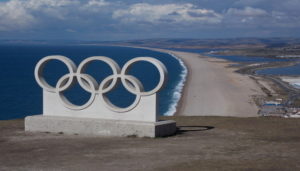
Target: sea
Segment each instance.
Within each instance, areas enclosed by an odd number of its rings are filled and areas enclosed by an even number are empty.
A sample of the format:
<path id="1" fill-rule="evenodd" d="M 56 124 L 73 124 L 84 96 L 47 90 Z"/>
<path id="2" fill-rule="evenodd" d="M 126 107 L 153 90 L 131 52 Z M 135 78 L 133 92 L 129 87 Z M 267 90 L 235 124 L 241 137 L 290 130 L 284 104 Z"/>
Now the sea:
<path id="1" fill-rule="evenodd" d="M 291 61 L 295 61 L 295 65 L 284 67 L 269 68 L 263 69 L 256 71 L 257 74 L 262 75 L 270 75 L 291 76 L 300 76 L 300 64 L 296 64 L 300 59 L 300 58 L 292 58 L 288 59 L 282 58 L 274 58 L 262 57 L 258 56 L 256 57 L 250 56 L 252 57 L 247 56 L 237 55 L 221 55 L 211 54 L 208 52 L 215 51 L 222 51 L 227 49 L 208 49 L 210 48 L 202 49 L 193 49 L 177 48 L 173 48 L 169 50 L 172 50 L 183 51 L 187 52 L 198 53 L 206 56 L 223 59 L 234 62 L 243 63 L 263 63 L 270 62 Z"/>
<path id="2" fill-rule="evenodd" d="M 168 76 L 167 83 L 163 90 L 158 93 L 159 102 L 158 111 L 160 115 L 170 116 L 176 114 L 176 107 L 180 98 L 187 74 L 187 68 L 181 60 L 171 54 L 163 53 L 146 49 L 126 47 L 110 46 L 80 45 L 0 45 L 0 120 L 23 118 L 30 115 L 42 114 L 42 90 L 35 81 L 34 74 L 34 68 L 38 61 L 44 57 L 50 55 L 63 55 L 73 60 L 77 65 L 83 60 L 88 57 L 95 56 L 106 56 L 111 58 L 117 62 L 121 67 L 131 58 L 144 56 L 153 57 L 161 61 L 166 67 L 168 71 Z M 159 73 L 153 65 L 146 62 L 140 62 L 133 65 L 128 73 L 134 76 L 140 80 L 144 87 L 145 91 L 149 91 L 155 87 L 159 80 Z M 223 49 L 169 49 L 174 50 L 197 53 L 216 58 L 224 59 L 235 62 L 252 63 L 282 61 L 286 61 L 291 59 L 282 59 L 258 57 L 214 55 L 206 53 L 212 51 L 225 50 Z M 67 67 L 62 63 L 58 61 L 50 61 L 45 67 L 43 74 L 46 80 L 50 85 L 55 86 L 59 78 L 68 72 Z M 106 94 L 107 96 L 114 105 L 121 107 L 129 106 L 134 100 L 135 96 L 127 91 L 121 83 L 114 90 Z M 90 64 L 85 72 L 95 78 L 99 83 L 112 73 L 109 67 L 103 63 L 97 61 Z M 82 89 L 77 83 L 75 86 L 64 92 L 66 97 L 73 103 L 79 105 L 84 104 L 89 98 L 90 94 Z M 294 66 L 264 69 L 257 71 L 257 74 L 274 75 L 300 76 L 300 64 Z"/>
<path id="3" fill-rule="evenodd" d="M 268 75 L 273 75 L 290 76 L 300 76 L 300 64 L 296 64 L 296 65 L 284 67 L 274 68 L 269 68 L 260 70 L 255 73 L 259 74 Z"/>
<path id="4" fill-rule="evenodd" d="M 42 90 L 37 83 L 34 77 L 34 70 L 35 66 L 39 60 L 46 56 L 53 55 L 63 55 L 73 60 L 77 65 L 87 57 L 96 56 L 106 56 L 111 58 L 117 62 L 121 68 L 128 60 L 136 57 L 144 56 L 153 57 L 161 61 L 166 67 L 168 71 L 168 77 L 166 85 L 158 94 L 159 104 L 158 109 L 159 115 L 173 115 L 176 111 L 176 107 L 181 96 L 181 92 L 187 75 L 187 70 L 182 61 L 175 56 L 165 53 L 145 49 L 125 47 L 109 46 L 79 45 L 0 45 L 0 120 L 6 120 L 19 118 L 23 118 L 30 115 L 42 114 Z M 155 67 L 151 64 L 146 62 L 138 62 L 132 66 L 128 74 L 132 75 L 139 79 L 146 91 L 153 89 L 159 81 L 159 74 Z M 55 86 L 59 78 L 68 72 L 67 68 L 62 62 L 53 60 L 46 64 L 43 72 L 45 79 L 50 85 Z M 121 107 L 129 106 L 135 100 L 135 95 L 128 92 L 120 82 L 117 87 L 106 95 L 114 105 Z M 93 77 L 99 82 L 108 76 L 112 74 L 111 69 L 99 60 L 90 64 L 85 72 Z M 90 94 L 82 89 L 78 84 L 76 84 L 65 92 L 65 96 L 73 103 L 77 105 L 83 105 L 89 98 Z"/>

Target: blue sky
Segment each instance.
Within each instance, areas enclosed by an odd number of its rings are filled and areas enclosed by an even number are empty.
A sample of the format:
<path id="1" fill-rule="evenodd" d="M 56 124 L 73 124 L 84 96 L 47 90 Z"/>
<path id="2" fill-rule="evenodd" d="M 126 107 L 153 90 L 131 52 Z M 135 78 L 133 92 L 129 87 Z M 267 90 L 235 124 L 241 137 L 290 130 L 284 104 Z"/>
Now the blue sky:
<path id="1" fill-rule="evenodd" d="M 223 38 L 246 37 L 300 37 L 300 0 L 144 0 L 140 1 L 136 0 L 128 0 L 124 1 L 116 0 L 0 0 L 0 39 L 35 39 L 45 40 L 49 39 L 92 40 L 122 40 L 137 39 L 160 38 Z"/>

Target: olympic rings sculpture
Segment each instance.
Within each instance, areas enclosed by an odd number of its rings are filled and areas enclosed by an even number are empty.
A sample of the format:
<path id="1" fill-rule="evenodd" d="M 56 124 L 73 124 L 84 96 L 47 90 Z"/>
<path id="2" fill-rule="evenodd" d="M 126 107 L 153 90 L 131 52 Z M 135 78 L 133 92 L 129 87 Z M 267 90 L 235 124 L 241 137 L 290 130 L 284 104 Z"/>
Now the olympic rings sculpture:
<path id="1" fill-rule="evenodd" d="M 77 68 L 76 64 L 70 59 L 64 56 L 54 55 L 56 56 L 48 56 L 41 59 L 37 64 L 34 72 L 35 78 L 40 87 L 47 91 L 52 93 L 56 93 L 64 106 L 72 110 L 82 110 L 90 106 L 94 101 L 97 95 L 99 96 L 99 100 L 101 100 L 107 108 L 113 111 L 121 113 L 122 112 L 126 112 L 131 110 L 137 106 L 142 96 L 149 96 L 157 92 L 165 85 L 167 77 L 167 70 L 164 64 L 158 60 L 154 58 L 148 57 L 137 57 L 130 60 L 124 65 L 122 69 L 119 66 L 115 61 L 107 57 L 103 56 L 95 56 L 87 58 L 81 62 Z M 160 79 L 156 87 L 149 91 L 145 92 L 141 83 L 136 77 L 127 74 L 127 72 L 133 64 L 140 61 L 145 61 L 150 63 L 154 65 L 157 69 L 160 75 Z M 118 79 L 120 79 L 122 84 L 128 91 L 136 96 L 134 102 L 129 106 L 125 108 L 121 108 L 114 105 L 109 100 L 104 94 L 114 89 L 118 83 Z M 61 77 L 58 81 L 55 87 L 52 86 L 47 83 L 43 76 L 43 71 L 46 64 L 52 60 L 57 60 L 63 62 L 67 67 L 69 72 Z M 76 80 L 83 89 L 91 94 L 89 100 L 84 104 L 79 106 L 71 103 L 64 95 L 63 92 L 70 88 L 76 81 Z M 94 61 L 101 61 L 105 63 L 110 67 L 112 71 L 112 75 L 110 75 L 104 79 L 98 84 L 97 82 L 91 75 L 84 73 L 88 65 Z"/>

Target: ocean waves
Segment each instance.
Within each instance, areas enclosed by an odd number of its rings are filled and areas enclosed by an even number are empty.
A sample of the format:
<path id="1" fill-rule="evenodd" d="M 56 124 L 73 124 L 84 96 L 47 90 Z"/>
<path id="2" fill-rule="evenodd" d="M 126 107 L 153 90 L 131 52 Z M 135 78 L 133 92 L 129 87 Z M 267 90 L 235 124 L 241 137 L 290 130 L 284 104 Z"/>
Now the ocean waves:
<path id="1" fill-rule="evenodd" d="M 173 54 L 171 53 L 167 53 L 171 56 L 178 60 L 180 65 L 182 68 L 182 70 L 180 74 L 180 79 L 176 86 L 172 91 L 173 93 L 171 101 L 171 105 L 170 103 L 168 110 L 164 113 L 162 114 L 165 116 L 172 116 L 176 113 L 178 104 L 180 99 L 182 95 L 183 88 L 185 84 L 188 73 L 188 70 L 186 66 L 182 60 Z"/>

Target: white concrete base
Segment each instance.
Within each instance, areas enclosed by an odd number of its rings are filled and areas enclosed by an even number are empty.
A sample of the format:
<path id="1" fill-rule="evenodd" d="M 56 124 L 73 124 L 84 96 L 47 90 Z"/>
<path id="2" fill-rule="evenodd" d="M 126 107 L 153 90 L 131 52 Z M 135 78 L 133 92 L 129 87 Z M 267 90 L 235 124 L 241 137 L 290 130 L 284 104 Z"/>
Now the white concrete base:
<path id="1" fill-rule="evenodd" d="M 149 137 L 160 137 L 172 135 L 176 133 L 176 122 L 171 120 L 165 121 L 151 122 L 131 121 L 109 120 L 103 119 L 81 118 L 54 116 L 37 115 L 35 116 L 29 116 L 25 118 L 25 131 L 38 132 L 46 132 L 71 134 L 88 135 L 111 136 L 126 136 Z"/>
<path id="2" fill-rule="evenodd" d="M 141 96 L 139 103 L 135 108 L 131 110 L 124 113 L 115 112 L 108 108 L 99 98 L 98 94 L 95 95 L 95 99 L 93 103 L 89 106 L 83 110 L 76 110 L 70 109 L 64 106 L 59 97 L 56 93 L 49 92 L 43 89 L 43 115 L 52 116 L 77 117 L 75 118 L 94 118 L 98 119 L 119 120 L 135 121 L 148 122 L 155 122 L 157 119 L 157 106 L 158 102 L 156 93 L 149 96 Z"/>

